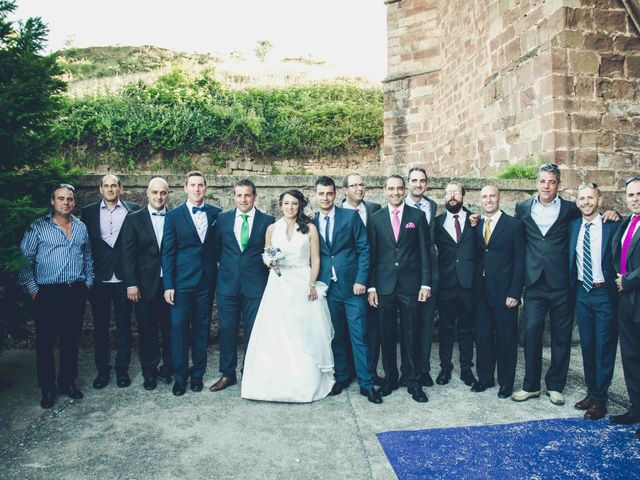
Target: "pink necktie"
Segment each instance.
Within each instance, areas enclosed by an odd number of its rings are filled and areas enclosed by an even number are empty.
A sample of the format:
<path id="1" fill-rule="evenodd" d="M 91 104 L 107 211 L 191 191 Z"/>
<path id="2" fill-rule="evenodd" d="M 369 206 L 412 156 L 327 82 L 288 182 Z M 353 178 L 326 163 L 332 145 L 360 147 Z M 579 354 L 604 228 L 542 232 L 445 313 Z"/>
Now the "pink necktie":
<path id="1" fill-rule="evenodd" d="M 393 209 L 392 227 L 394 235 L 396 241 L 397 243 L 400 231 L 400 227 L 399 210 L 397 209 Z"/>
<path id="2" fill-rule="evenodd" d="M 626 274 L 627 270 L 626 266 L 627 262 L 627 255 L 629 247 L 634 235 L 635 228 L 637 224 L 640 220 L 640 214 L 633 217 L 628 230 L 623 242 L 621 253 L 621 273 L 622 275 Z"/>

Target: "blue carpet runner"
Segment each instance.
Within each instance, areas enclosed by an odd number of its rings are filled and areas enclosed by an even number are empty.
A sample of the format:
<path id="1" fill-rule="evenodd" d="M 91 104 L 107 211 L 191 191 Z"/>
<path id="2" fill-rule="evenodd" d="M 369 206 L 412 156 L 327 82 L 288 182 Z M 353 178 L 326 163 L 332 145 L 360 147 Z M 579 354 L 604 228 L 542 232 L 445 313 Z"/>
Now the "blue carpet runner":
<path id="1" fill-rule="evenodd" d="M 623 426 L 613 425 L 606 419 L 598 421 L 588 421 L 581 418 L 543 420 L 499 425 L 384 432 L 377 435 L 398 479 L 501 479 L 599 479 L 640 479 L 640 442 L 634 434 L 639 425 Z"/>

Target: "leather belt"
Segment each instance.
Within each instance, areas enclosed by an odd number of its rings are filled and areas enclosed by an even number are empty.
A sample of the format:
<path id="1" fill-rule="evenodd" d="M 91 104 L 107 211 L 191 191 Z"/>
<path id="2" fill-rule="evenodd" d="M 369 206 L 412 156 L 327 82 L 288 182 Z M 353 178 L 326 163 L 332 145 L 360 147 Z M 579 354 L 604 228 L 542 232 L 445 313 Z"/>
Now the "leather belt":
<path id="1" fill-rule="evenodd" d="M 606 283 L 604 282 L 594 282 L 592 286 L 592 289 L 600 288 L 604 288 L 606 287 Z M 578 280 L 578 284 L 582 286 L 584 282 Z"/>

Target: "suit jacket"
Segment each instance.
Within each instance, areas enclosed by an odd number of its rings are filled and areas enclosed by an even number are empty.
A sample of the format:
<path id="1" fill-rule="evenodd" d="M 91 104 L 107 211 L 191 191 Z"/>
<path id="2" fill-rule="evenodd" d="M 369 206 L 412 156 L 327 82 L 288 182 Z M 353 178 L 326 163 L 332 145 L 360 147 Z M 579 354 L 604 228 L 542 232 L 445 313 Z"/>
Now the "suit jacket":
<path id="1" fill-rule="evenodd" d="M 368 221 L 367 229 L 369 236 L 371 265 L 368 286 L 376 289 L 378 295 L 389 295 L 395 292 L 407 295 L 417 295 L 421 286 L 431 286 L 430 246 L 429 233 L 425 215 L 420 211 L 405 205 L 403 209 L 398 240 L 395 240 L 391 223 L 389 208 L 385 207 L 374 214 Z"/>
<path id="2" fill-rule="evenodd" d="M 119 279 L 123 280 L 123 274 L 122 251 L 120 247 L 122 235 L 122 228 L 112 249 L 102 238 L 100 227 L 100 202 L 96 202 L 85 207 L 81 211 L 81 219 L 87 227 L 88 232 L 91 243 L 96 283 L 110 280 L 114 274 Z M 122 201 L 123 206 L 128 211 L 127 215 L 141 208 L 138 204 Z"/>
<path id="3" fill-rule="evenodd" d="M 447 213 L 446 211 L 436 217 L 435 226 L 435 239 L 437 247 L 437 253 L 439 272 L 439 284 L 440 288 L 451 288 L 458 285 L 464 288 L 473 288 L 473 283 L 475 272 L 475 268 L 477 257 L 473 227 L 471 227 L 469 219 L 471 212 L 465 209 L 467 213 L 465 224 L 459 244 L 451 236 L 444 227 Z"/>
<path id="4" fill-rule="evenodd" d="M 167 213 L 164 224 L 162 252 L 162 263 L 164 286 L 165 290 L 195 291 L 203 275 L 214 290 L 217 268 L 213 240 L 215 225 L 221 208 L 208 204 L 204 205 L 209 227 L 206 232 L 204 242 L 201 242 L 187 206 L 185 202 Z"/>
<path id="5" fill-rule="evenodd" d="M 256 208 L 249 240 L 244 251 L 241 251 L 234 232 L 237 209 L 233 209 L 219 214 L 216 225 L 214 237 L 214 246 L 219 263 L 216 286 L 216 293 L 228 296 L 235 296 L 241 293 L 248 298 L 261 298 L 266 286 L 269 271 L 262 261 L 262 254 L 264 250 L 266 230 L 275 220 L 273 216 L 264 213 Z"/>
<path id="6" fill-rule="evenodd" d="M 581 217 L 581 213 L 574 203 L 560 198 L 561 205 L 558 217 L 544 237 L 539 228 L 531 216 L 533 198 L 518 203 L 515 210 L 516 218 L 520 219 L 524 225 L 526 236 L 525 267 L 525 286 L 530 287 L 538 281 L 543 274 L 550 287 L 555 288 L 569 288 L 568 264 L 566 260 L 568 255 L 569 233 L 569 223 L 573 220 Z"/>
<path id="7" fill-rule="evenodd" d="M 633 237 L 627 253 L 627 270 L 622 279 L 623 292 L 620 296 L 619 303 L 619 312 L 627 318 L 631 318 L 635 322 L 640 323 L 640 229 L 637 229 Z M 623 236 L 629 224 L 631 216 L 621 223 L 619 227 L 613 236 L 612 241 L 613 262 L 616 274 L 621 274 L 621 258 L 622 242 Z"/>
<path id="8" fill-rule="evenodd" d="M 525 241 L 524 229 L 521 222 L 513 217 L 503 212 L 495 225 L 488 244 L 484 240 L 484 233 L 485 219 L 481 220 L 477 226 L 473 229 L 478 256 L 476 272 L 476 287 L 484 296 L 489 305 L 493 307 L 504 307 L 507 296 L 520 301 L 522 293 L 524 278 L 524 263 Z"/>
<path id="9" fill-rule="evenodd" d="M 320 268 L 318 279 L 326 284 L 339 291 L 343 297 L 349 297 L 353 295 L 353 285 L 357 283 L 366 286 L 370 270 L 369 257 L 369 243 L 366 229 L 357 211 L 343 208 L 334 208 L 334 221 L 331 247 L 320 234 Z M 314 222 L 319 232 L 321 231 L 320 220 L 320 214 L 316 214 Z M 332 270 L 336 272 L 337 282 L 331 284 Z"/>
<path id="10" fill-rule="evenodd" d="M 158 293 L 164 291 L 160 275 L 162 262 L 161 249 L 158 245 L 149 210 L 145 207 L 127 216 L 122 228 L 121 242 L 123 265 L 123 280 L 127 287 L 137 286 L 143 299 L 150 299 L 155 297 Z"/>
<path id="11" fill-rule="evenodd" d="M 362 203 L 365 207 L 365 209 L 367 216 L 367 220 L 370 219 L 373 214 L 381 209 L 381 205 L 377 203 L 373 202 L 365 201 L 363 199 Z M 340 207 L 343 208 L 346 201 L 346 199 L 344 199 L 341 203 Z"/>
<path id="12" fill-rule="evenodd" d="M 602 224 L 601 266 L 609 298 L 614 309 L 617 307 L 618 295 L 615 281 L 617 277 L 613 262 L 612 240 L 621 222 L 615 222 L 609 221 Z M 569 280 L 572 293 L 572 298 L 575 298 L 576 288 L 582 288 L 578 286 L 576 249 L 579 234 L 582 224 L 582 218 L 578 218 L 570 223 L 569 246 Z"/>
<path id="13" fill-rule="evenodd" d="M 435 238 L 436 224 L 437 203 L 433 200 L 426 196 L 422 198 L 430 204 L 430 212 L 428 220 L 430 237 L 430 247 L 431 256 L 430 261 L 432 272 L 432 282 L 435 282 L 439 280 L 439 270 L 437 258 L 438 258 L 438 252 Z"/>

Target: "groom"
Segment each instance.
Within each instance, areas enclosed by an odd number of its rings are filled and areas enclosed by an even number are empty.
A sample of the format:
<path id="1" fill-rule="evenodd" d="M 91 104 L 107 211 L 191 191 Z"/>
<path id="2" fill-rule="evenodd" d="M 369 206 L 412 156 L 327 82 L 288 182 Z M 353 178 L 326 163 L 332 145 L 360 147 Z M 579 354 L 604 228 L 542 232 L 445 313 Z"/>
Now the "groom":
<path id="1" fill-rule="evenodd" d="M 365 341 L 366 323 L 366 300 L 364 295 L 369 271 L 369 245 L 365 227 L 356 211 L 334 207 L 336 191 L 335 182 L 330 177 L 322 176 L 315 183 L 315 198 L 320 211 L 315 217 L 314 222 L 320 234 L 320 271 L 317 279 L 329 286 L 327 300 L 335 333 L 332 344 L 335 366 L 335 383 L 330 395 L 339 395 L 349 384 L 348 342 L 350 337 L 352 346 L 355 368 L 361 393 L 372 403 L 377 404 L 383 403 L 378 391 L 373 388 L 374 375 L 368 364 L 368 348 Z"/>
<path id="2" fill-rule="evenodd" d="M 221 378 L 210 387 L 210 391 L 217 392 L 237 383 L 236 371 L 237 361 L 237 335 L 238 325 L 242 316 L 244 329 L 244 349 L 245 353 L 258 309 L 268 279 L 268 270 L 263 263 L 261 255 L 264 249 L 266 229 L 275 221 L 273 216 L 263 213 L 254 207 L 257 196 L 256 187 L 252 181 L 245 179 L 236 183 L 234 189 L 234 199 L 236 208 L 219 215 L 214 240 L 214 244 L 219 264 L 216 293 L 220 330 L 219 337 Z"/>

